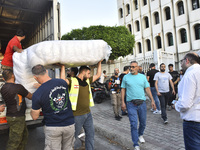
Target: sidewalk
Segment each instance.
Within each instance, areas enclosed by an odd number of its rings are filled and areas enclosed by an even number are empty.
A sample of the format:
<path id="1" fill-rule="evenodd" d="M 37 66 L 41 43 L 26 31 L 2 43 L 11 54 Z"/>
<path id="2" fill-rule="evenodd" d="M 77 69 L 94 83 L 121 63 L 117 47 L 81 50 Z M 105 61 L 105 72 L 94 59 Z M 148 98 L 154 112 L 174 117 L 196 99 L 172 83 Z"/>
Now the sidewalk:
<path id="1" fill-rule="evenodd" d="M 182 127 L 182 121 L 179 116 L 179 112 L 178 114 L 174 109 L 170 111 L 167 111 L 168 119 L 169 124 L 165 125 L 163 124 L 163 120 L 161 120 L 161 116 L 157 114 L 152 114 L 152 112 L 150 112 L 150 103 L 151 102 L 147 101 L 147 123 L 146 128 L 144 134 L 145 143 L 140 145 L 141 150 L 185 150 L 184 145 Z M 119 121 L 115 120 L 112 106 L 111 105 L 110 100 L 107 100 L 100 104 L 95 104 L 95 106 L 91 108 L 93 116 L 94 122 L 95 132 L 108 138 L 131 150 L 133 150 L 133 144 L 131 138 L 130 124 L 129 120 L 127 116 L 123 116 L 123 118 Z"/>

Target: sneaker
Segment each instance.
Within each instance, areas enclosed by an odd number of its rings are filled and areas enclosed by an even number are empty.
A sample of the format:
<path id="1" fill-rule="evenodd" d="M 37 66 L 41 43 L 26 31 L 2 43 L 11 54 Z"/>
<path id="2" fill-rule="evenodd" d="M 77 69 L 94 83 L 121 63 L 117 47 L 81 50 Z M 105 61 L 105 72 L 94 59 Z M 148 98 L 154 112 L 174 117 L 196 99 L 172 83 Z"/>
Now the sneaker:
<path id="1" fill-rule="evenodd" d="M 115 118 L 118 122 L 119 121 L 122 119 L 118 116 L 115 116 Z"/>
<path id="2" fill-rule="evenodd" d="M 120 115 L 117 116 L 121 119 L 123 117 Z"/>
<path id="3" fill-rule="evenodd" d="M 168 121 L 166 120 L 164 120 L 164 124 L 168 124 Z"/>
<path id="4" fill-rule="evenodd" d="M 155 114 L 161 114 L 161 110 L 157 110 L 157 109 L 152 113 Z"/>
<path id="5" fill-rule="evenodd" d="M 144 136 L 139 136 L 139 142 L 141 143 L 145 143 L 145 141 L 143 137 Z"/>
<path id="6" fill-rule="evenodd" d="M 149 110 L 152 112 L 154 112 L 154 109 L 152 108 Z"/>
<path id="7" fill-rule="evenodd" d="M 139 146 L 135 146 L 134 149 L 135 150 L 140 150 L 140 147 Z"/>

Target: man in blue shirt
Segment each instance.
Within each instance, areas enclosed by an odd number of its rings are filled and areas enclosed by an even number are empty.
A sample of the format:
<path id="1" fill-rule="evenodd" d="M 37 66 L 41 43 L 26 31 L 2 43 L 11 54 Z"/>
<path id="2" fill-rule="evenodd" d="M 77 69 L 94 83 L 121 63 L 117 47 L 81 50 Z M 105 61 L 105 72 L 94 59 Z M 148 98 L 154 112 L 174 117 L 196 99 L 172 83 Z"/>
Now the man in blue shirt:
<path id="1" fill-rule="evenodd" d="M 124 76 L 121 86 L 121 90 L 122 106 L 121 106 L 123 111 L 127 108 L 129 116 L 129 118 L 131 126 L 131 130 L 132 140 L 134 144 L 135 150 L 140 150 L 139 143 L 138 145 L 138 140 L 142 143 L 146 142 L 145 141 L 143 137 L 144 129 L 145 131 L 146 121 L 146 111 L 147 111 L 146 107 L 146 103 L 145 90 L 151 101 L 152 108 L 156 107 L 150 90 L 148 81 L 144 75 L 139 73 L 138 72 L 139 69 L 138 64 L 136 61 L 132 61 L 130 65 L 130 73 Z M 126 94 L 126 98 L 127 104 L 125 104 L 124 100 L 125 92 Z M 137 129 L 138 119 L 139 117 L 139 129 Z"/>
<path id="2" fill-rule="evenodd" d="M 44 116 L 44 120 L 43 120 L 45 125 L 44 129 L 45 135 L 45 150 L 72 150 L 73 148 L 74 134 L 75 130 L 74 123 L 74 118 L 71 106 L 71 103 L 69 99 L 68 88 L 67 82 L 61 79 L 51 79 L 48 75 L 48 71 L 41 65 L 37 65 L 32 68 L 32 72 L 37 82 L 41 84 L 41 85 L 36 91 L 33 95 L 32 100 L 32 106 L 31 115 L 34 120 L 36 120 L 39 116 L 41 107 Z"/>

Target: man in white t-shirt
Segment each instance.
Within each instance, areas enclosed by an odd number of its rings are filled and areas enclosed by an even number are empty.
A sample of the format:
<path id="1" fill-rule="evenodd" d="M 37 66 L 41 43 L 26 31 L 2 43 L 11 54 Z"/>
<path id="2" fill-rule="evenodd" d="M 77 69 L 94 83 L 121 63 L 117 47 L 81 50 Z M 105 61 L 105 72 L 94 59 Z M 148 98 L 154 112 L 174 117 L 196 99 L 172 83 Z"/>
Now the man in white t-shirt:
<path id="1" fill-rule="evenodd" d="M 168 122 L 167 120 L 166 107 L 168 103 L 170 89 L 169 84 L 169 82 L 172 88 L 172 93 L 175 94 L 174 85 L 172 81 L 172 77 L 169 73 L 165 72 L 166 67 L 164 63 L 163 63 L 161 64 L 160 65 L 160 72 L 157 72 L 154 77 L 155 82 L 155 86 L 159 100 L 160 100 L 161 110 L 161 116 L 164 121 L 164 124 L 167 124 Z"/>

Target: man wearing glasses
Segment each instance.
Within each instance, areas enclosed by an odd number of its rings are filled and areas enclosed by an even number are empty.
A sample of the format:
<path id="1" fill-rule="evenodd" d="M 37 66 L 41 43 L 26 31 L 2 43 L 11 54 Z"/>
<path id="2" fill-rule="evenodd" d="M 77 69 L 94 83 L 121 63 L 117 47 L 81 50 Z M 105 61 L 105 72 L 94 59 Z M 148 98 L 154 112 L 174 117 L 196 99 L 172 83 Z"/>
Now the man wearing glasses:
<path id="1" fill-rule="evenodd" d="M 136 61 L 132 61 L 130 65 L 130 73 L 124 76 L 121 86 L 121 94 L 122 104 L 121 106 L 124 111 L 127 107 L 128 113 L 130 115 L 128 115 L 131 126 L 131 130 L 132 140 L 133 141 L 135 150 L 140 150 L 140 148 L 138 142 L 143 143 L 145 142 L 143 135 L 146 125 L 146 114 L 147 110 L 146 106 L 146 102 L 145 91 L 151 100 L 151 102 L 152 108 L 156 109 L 156 108 L 150 89 L 149 84 L 146 78 L 143 74 L 138 73 L 139 67 L 138 68 L 138 63 Z M 127 103 L 126 105 L 124 101 L 125 94 L 126 92 L 126 99 Z M 137 129 L 138 119 L 139 117 L 139 129 Z"/>
<path id="2" fill-rule="evenodd" d="M 183 70 L 185 72 L 184 76 L 180 82 L 178 86 L 178 96 L 179 98 L 175 105 L 176 110 L 181 113 L 180 114 L 180 115 L 183 120 L 183 132 L 184 136 L 185 148 L 187 150 L 199 150 L 200 146 L 200 78 L 200 64 L 199 66 L 200 61 L 199 56 L 195 53 L 188 53 L 181 62 L 181 66 Z"/>

